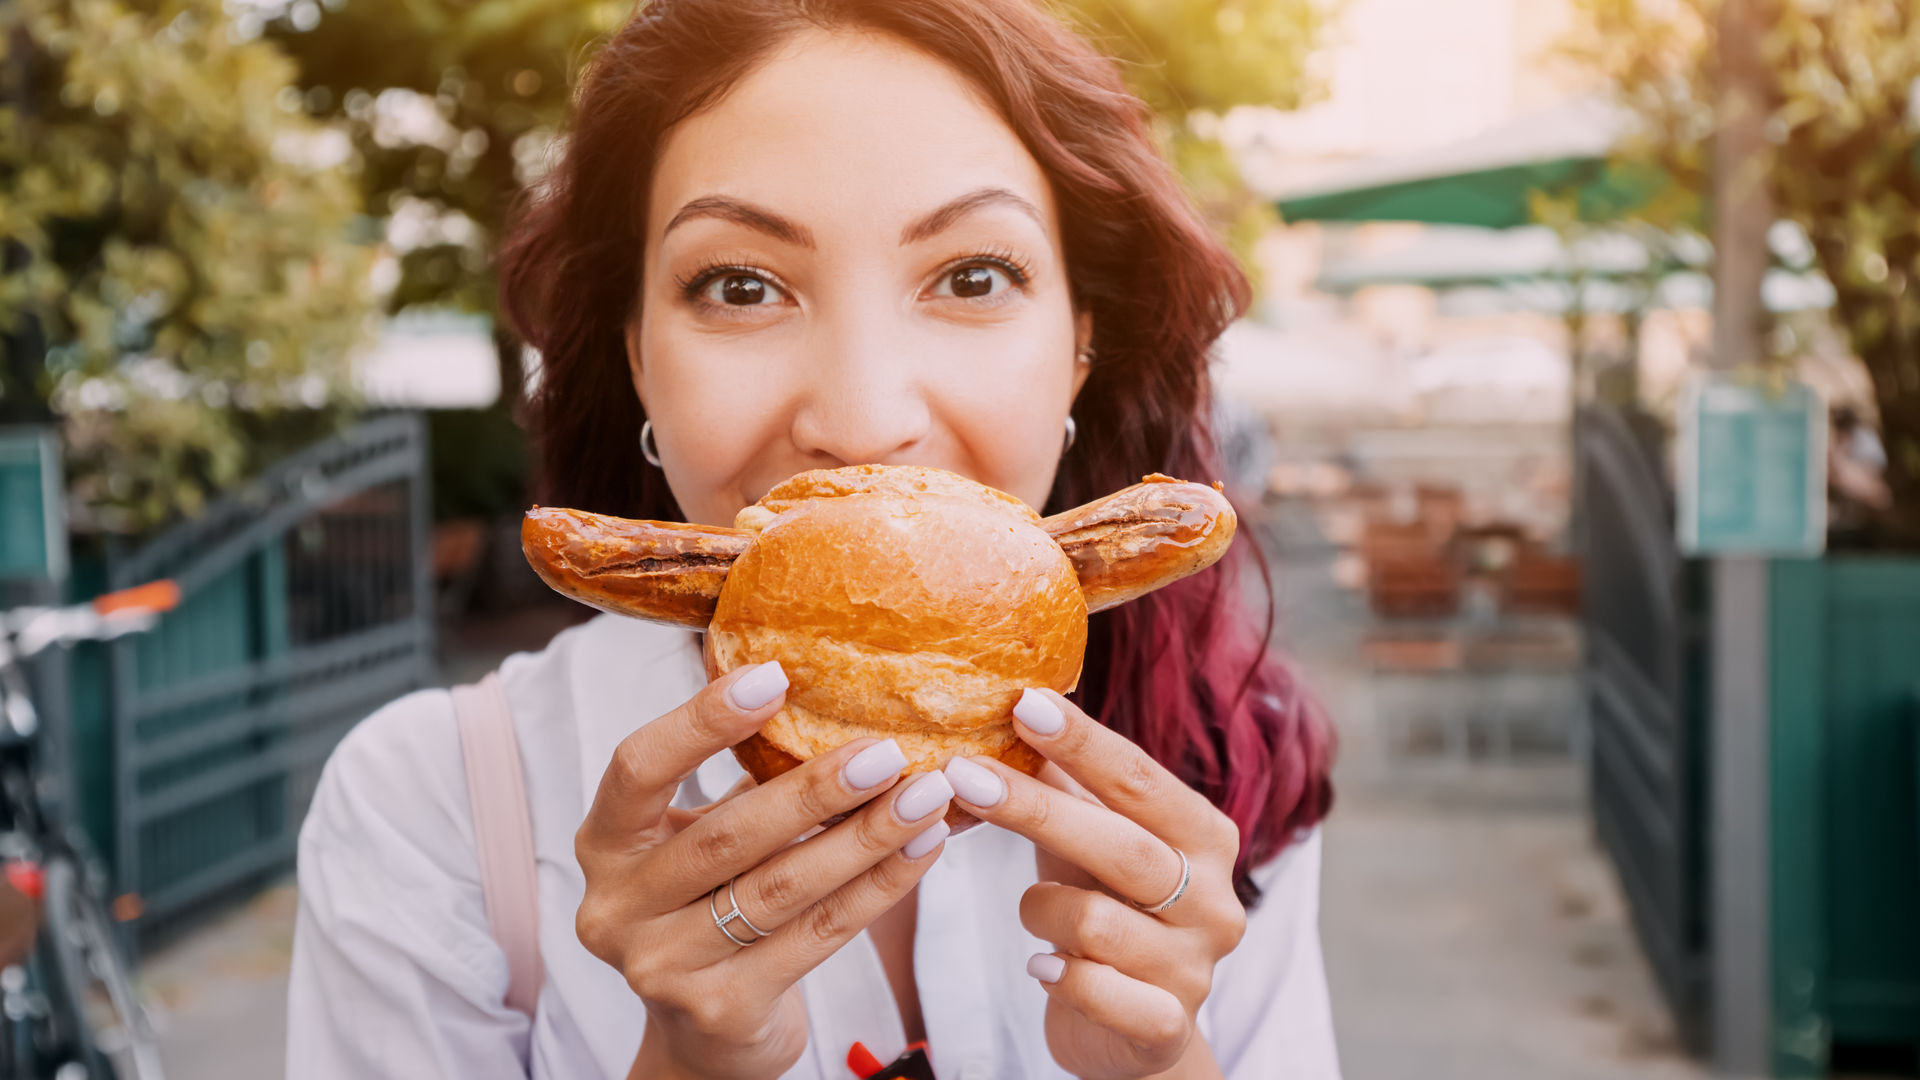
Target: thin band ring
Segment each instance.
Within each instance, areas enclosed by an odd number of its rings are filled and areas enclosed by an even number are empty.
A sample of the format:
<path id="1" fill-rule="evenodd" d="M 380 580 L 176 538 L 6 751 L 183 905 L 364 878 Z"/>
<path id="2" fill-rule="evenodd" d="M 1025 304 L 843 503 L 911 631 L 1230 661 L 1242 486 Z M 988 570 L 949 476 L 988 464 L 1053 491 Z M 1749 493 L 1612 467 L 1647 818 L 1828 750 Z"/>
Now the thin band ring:
<path id="1" fill-rule="evenodd" d="M 769 932 L 762 930 L 756 926 L 747 918 L 735 899 L 734 890 L 734 885 L 737 880 L 737 876 L 728 881 L 726 887 L 731 913 L 736 916 L 738 921 L 758 937 L 762 938 L 769 936 Z"/>
<path id="2" fill-rule="evenodd" d="M 1158 914 L 1168 909 L 1181 898 L 1189 885 L 1191 874 L 1190 862 L 1182 850 L 1176 847 L 1172 849 L 1180 858 L 1182 865 L 1180 881 L 1170 896 L 1155 905 L 1134 904 L 1137 908 L 1149 914 Z"/>
<path id="3" fill-rule="evenodd" d="M 717 910 L 717 899 L 722 887 L 717 885 L 709 895 L 709 906 L 715 925 L 731 942 L 743 948 L 755 943 L 766 935 L 754 929 L 739 908 L 733 897 L 731 879 L 726 885 L 731 910 L 723 916 Z M 736 920 L 758 936 L 744 941 L 735 935 L 729 924 Z"/>

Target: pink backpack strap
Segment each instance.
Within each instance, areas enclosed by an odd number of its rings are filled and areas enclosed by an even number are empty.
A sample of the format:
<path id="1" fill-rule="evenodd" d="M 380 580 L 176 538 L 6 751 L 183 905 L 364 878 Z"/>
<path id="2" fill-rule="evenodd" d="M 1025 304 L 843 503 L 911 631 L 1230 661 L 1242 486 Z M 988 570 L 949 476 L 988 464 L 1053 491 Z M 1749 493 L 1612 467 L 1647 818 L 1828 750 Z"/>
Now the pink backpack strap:
<path id="1" fill-rule="evenodd" d="M 492 935 L 506 956 L 510 976 L 504 1003 L 532 1020 L 544 975 L 539 947 L 536 866 L 524 775 L 509 708 L 496 671 L 474 684 L 451 688 L 466 772 L 485 908 Z"/>

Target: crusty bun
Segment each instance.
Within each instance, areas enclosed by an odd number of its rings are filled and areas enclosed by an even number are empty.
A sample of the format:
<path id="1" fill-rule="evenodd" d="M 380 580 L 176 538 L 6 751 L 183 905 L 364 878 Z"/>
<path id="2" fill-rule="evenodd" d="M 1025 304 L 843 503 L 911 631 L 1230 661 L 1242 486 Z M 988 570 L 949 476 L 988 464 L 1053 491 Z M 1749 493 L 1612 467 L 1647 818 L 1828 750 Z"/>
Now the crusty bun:
<path id="1" fill-rule="evenodd" d="M 956 755 L 990 756 L 1032 774 L 1045 760 L 1013 734 L 1009 712 L 1023 687 L 1068 691 L 1078 683 L 1089 616 L 1204 569 L 1223 555 L 1235 531 L 1236 515 L 1217 488 L 1153 474 L 1125 489 L 1042 520 L 1022 501 L 952 473 L 921 467 L 864 466 L 802 473 L 739 512 L 732 528 L 624 519 L 579 510 L 534 507 L 523 521 L 523 549 L 534 568 L 555 590 L 605 611 L 706 632 L 705 661 L 710 679 L 747 664 L 779 659 L 791 681 L 786 704 L 762 730 L 733 749 L 743 766 L 762 783 L 812 757 L 864 736 L 893 737 L 916 772 L 938 769 Z M 974 820 L 956 808 L 947 818 L 959 830 Z"/>
<path id="2" fill-rule="evenodd" d="M 804 473 L 782 484 L 736 518 L 736 527 L 759 534 L 731 566 L 708 628 L 705 656 L 713 678 L 741 666 L 778 659 L 791 682 L 785 706 L 754 736 L 734 749 L 742 765 L 761 781 L 858 737 L 893 737 L 914 771 L 939 770 L 952 756 L 993 756 L 1027 772 L 1037 771 L 1043 759 L 1014 735 L 1009 711 L 1026 686 L 1069 692 L 1077 684 L 1086 643 L 1087 608 L 1073 564 L 1025 503 L 951 473 L 924 468 L 868 466 Z"/>

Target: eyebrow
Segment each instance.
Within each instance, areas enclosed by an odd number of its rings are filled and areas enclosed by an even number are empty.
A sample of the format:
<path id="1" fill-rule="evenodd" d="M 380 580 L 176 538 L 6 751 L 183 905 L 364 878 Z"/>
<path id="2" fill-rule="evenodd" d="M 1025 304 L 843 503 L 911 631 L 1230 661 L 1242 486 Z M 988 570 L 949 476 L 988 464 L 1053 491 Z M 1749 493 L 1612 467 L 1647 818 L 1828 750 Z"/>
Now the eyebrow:
<path id="1" fill-rule="evenodd" d="M 1004 205 L 1020 211 L 1028 216 L 1046 232 L 1046 221 L 1040 209 L 1027 199 L 1005 188 L 989 187 L 963 194 L 907 225 L 902 231 L 899 242 L 903 246 L 923 241 L 949 228 L 970 214 L 989 206 Z"/>
<path id="2" fill-rule="evenodd" d="M 663 236 L 685 222 L 701 218 L 712 218 L 730 222 L 757 231 L 794 246 L 812 248 L 816 245 L 810 230 L 771 211 L 740 200 L 719 196 L 706 196 L 689 201 L 678 210 L 663 231 Z"/>
<path id="3" fill-rule="evenodd" d="M 762 233 L 791 245 L 808 248 L 815 247 L 814 237 L 809 229 L 772 211 L 745 201 L 723 196 L 704 196 L 685 203 L 669 221 L 662 235 L 691 220 L 710 218 L 730 222 Z M 898 242 L 903 246 L 923 241 L 953 226 L 970 214 L 990 206 L 1008 206 L 1025 214 L 1045 231 L 1045 216 L 1031 201 L 1005 188 L 991 187 L 978 189 L 955 198 L 905 226 Z"/>

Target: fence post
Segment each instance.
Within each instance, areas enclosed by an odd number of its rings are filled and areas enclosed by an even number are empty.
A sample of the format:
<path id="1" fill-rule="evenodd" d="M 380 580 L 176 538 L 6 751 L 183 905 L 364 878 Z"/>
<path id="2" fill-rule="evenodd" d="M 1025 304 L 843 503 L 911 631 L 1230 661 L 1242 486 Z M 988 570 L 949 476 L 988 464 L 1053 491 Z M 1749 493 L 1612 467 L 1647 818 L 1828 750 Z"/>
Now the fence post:
<path id="1" fill-rule="evenodd" d="M 1710 751 L 1710 932 L 1713 1063 L 1722 1077 L 1761 1077 L 1773 1074 L 1769 889 L 1768 683 L 1768 562 L 1760 556 L 1742 555 L 1714 558 L 1712 572 Z M 1760 50 L 1770 0 L 1724 0 L 1716 22 L 1721 78 L 1713 152 L 1713 240 L 1714 244 L 1713 363 L 1721 369 L 1739 368 L 1763 357 L 1761 287 L 1768 260 L 1766 233 L 1774 220 L 1768 188 L 1769 145 L 1765 133 L 1768 76 Z"/>
<path id="2" fill-rule="evenodd" d="M 409 412 L 411 450 L 415 463 L 410 484 L 410 539 L 415 571 L 413 577 L 413 615 L 420 645 L 421 668 L 419 686 L 439 685 L 439 677 L 435 643 L 436 609 L 434 590 L 431 485 L 431 452 L 428 427 L 423 413 Z"/>

